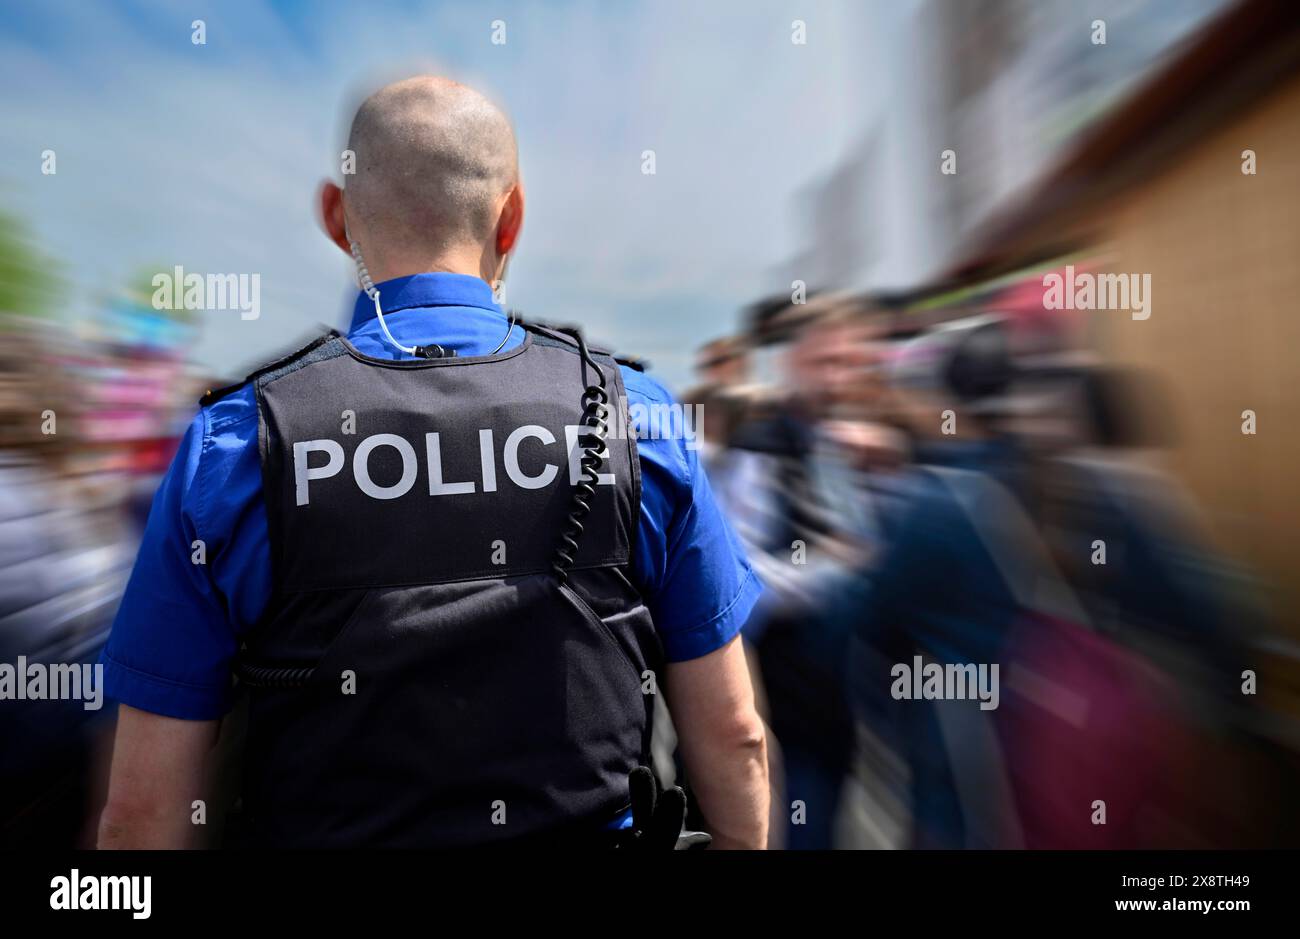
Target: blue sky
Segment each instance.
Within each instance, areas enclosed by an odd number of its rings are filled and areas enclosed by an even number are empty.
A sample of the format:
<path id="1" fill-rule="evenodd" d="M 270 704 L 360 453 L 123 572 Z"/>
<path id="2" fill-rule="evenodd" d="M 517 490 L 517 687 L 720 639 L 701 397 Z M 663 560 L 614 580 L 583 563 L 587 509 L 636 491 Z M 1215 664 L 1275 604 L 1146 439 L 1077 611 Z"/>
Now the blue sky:
<path id="1" fill-rule="evenodd" d="M 6 100 L 0 130 L 0 207 L 26 221 L 44 250 L 63 262 L 71 280 L 70 313 L 90 316 L 102 295 L 145 269 L 261 273 L 262 316 L 253 322 L 227 312 L 208 312 L 195 359 L 214 370 L 231 371 L 310 332 L 314 323 L 339 324 L 354 292 L 348 260 L 317 231 L 311 209 L 319 179 L 334 172 L 350 108 L 363 90 L 420 70 L 446 74 L 482 89 L 501 102 L 517 124 L 528 206 L 524 238 L 510 272 L 508 302 L 537 318 L 585 323 L 593 335 L 650 359 L 664 379 L 680 387 L 689 376 L 690 352 L 699 342 L 730 330 L 742 305 L 782 285 L 778 267 L 801 248 L 796 198 L 851 147 L 884 85 L 870 63 L 883 57 L 901 4 L 810 0 L 511 2 L 458 3 L 154 2 L 9 4 L 0 23 L 0 79 Z M 807 22 L 808 45 L 789 42 L 793 19 Z M 40 174 L 40 153 L 57 152 L 57 175 Z M 656 150 L 657 175 L 641 174 L 641 152 Z M 207 44 L 191 44 L 192 20 L 206 21 Z M 491 22 L 506 21 L 506 45 L 491 44 Z"/>

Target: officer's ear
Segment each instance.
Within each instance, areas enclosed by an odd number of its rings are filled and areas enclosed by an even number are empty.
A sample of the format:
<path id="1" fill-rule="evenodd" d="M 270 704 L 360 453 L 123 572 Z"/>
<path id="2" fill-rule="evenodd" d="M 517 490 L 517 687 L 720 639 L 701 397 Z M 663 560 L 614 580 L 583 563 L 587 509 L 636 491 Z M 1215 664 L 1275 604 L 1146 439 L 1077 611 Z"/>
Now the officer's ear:
<path id="1" fill-rule="evenodd" d="M 517 182 L 505 198 L 497 228 L 495 249 L 498 256 L 504 256 L 515 247 L 522 227 L 524 212 L 524 198 L 522 184 Z"/>
<path id="2" fill-rule="evenodd" d="M 343 201 L 343 190 L 331 181 L 327 180 L 321 183 L 318 194 L 318 222 L 326 235 L 332 241 L 346 254 L 352 254 L 346 231 Z"/>

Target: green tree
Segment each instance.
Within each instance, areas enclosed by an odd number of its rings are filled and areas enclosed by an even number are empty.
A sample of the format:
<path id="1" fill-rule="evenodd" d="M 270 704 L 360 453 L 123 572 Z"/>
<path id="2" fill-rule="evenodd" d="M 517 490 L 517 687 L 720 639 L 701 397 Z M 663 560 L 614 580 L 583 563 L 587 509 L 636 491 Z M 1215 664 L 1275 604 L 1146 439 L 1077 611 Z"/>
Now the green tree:
<path id="1" fill-rule="evenodd" d="M 66 284 L 60 264 L 40 250 L 24 222 L 12 214 L 0 211 L 0 316 L 14 315 L 25 316 L 50 316 L 57 313 L 66 294 Z"/>

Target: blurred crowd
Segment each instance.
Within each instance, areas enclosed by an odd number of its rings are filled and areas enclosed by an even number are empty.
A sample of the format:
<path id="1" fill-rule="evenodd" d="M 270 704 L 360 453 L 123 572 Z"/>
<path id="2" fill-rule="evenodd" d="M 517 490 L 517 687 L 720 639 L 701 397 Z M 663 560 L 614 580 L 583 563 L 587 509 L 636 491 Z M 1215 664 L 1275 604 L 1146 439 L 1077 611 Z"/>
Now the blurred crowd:
<path id="1" fill-rule="evenodd" d="M 783 297 L 754 305 L 741 334 L 710 342 L 697 354 L 698 385 L 686 393 L 711 485 L 768 589 L 744 631 L 761 704 L 772 733 L 773 847 L 1207 847 L 1293 844 L 1298 825 L 1286 794 L 1297 778 L 1294 752 L 1263 731 L 1251 674 L 1254 650 L 1274 638 L 1251 573 L 1216 549 L 1166 462 L 1178 441 L 1177 416 L 1153 376 L 1107 364 L 1090 352 L 1073 313 L 1045 311 L 1039 289 L 1022 284 L 957 304 L 918 309 L 858 295 L 819 294 L 797 304 Z M 204 382 L 184 361 L 193 327 L 124 292 L 87 333 L 38 318 L 5 316 L 0 351 L 0 661 L 93 662 L 104 640 L 154 493 Z M 87 842 L 112 708 L 86 712 L 78 702 L 25 702 L 0 709 L 0 845 Z M 997 666 L 995 708 L 972 700 L 899 694 L 898 666 Z"/>
<path id="2" fill-rule="evenodd" d="M 1154 376 L 1104 363 L 1089 351 L 1072 313 L 1045 311 L 1037 276 L 1029 282 L 957 304 L 918 309 L 861 296 L 820 294 L 795 304 L 784 296 L 753 306 L 742 334 L 710 342 L 697 355 L 698 386 L 683 397 L 702 408 L 703 455 L 713 487 L 768 588 L 744 634 L 773 743 L 774 847 L 1095 848 L 1254 846 L 1294 843 L 1296 824 L 1288 795 L 1297 777 L 1294 755 L 1262 731 L 1250 653 L 1270 636 L 1250 572 L 1217 550 L 1165 461 L 1177 441 L 1176 420 Z M 898 669 L 996 666 L 996 708 L 939 695 L 915 697 Z"/>
<path id="3" fill-rule="evenodd" d="M 132 565 L 153 496 L 205 385 L 186 360 L 194 332 L 191 324 L 154 309 L 143 292 L 127 290 L 105 299 L 94 323 L 78 324 L 34 311 L 36 304 L 22 302 L 17 280 L 31 271 L 5 270 L 0 293 L 0 664 L 91 665 L 98 659 Z M 112 705 L 88 711 L 80 700 L 5 700 L 0 708 L 0 849 L 32 844 L 91 845 L 105 751 L 112 728 Z M 12 231 L 2 245 L 8 257 L 25 249 Z M 41 292 L 52 293 L 48 276 Z"/>

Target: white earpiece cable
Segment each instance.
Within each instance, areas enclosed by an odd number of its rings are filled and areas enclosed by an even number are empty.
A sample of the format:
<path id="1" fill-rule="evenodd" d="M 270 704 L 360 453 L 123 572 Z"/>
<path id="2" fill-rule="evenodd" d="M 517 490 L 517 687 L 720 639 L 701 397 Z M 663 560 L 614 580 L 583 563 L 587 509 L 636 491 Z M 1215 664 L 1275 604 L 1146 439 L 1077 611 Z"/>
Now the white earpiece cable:
<path id="1" fill-rule="evenodd" d="M 359 246 L 356 241 L 350 239 L 349 242 L 357 269 L 358 279 L 362 289 L 374 302 L 377 317 L 387 341 L 397 349 L 411 355 L 417 355 L 417 348 L 404 346 L 397 342 L 391 333 L 387 325 L 382 311 L 380 293 L 375 286 L 362 257 Z"/>
<path id="2" fill-rule="evenodd" d="M 380 292 L 374 284 L 362 256 L 358 243 L 349 236 L 349 244 L 356 265 L 358 280 L 362 289 L 374 302 L 377 319 L 388 342 L 397 349 L 410 355 L 417 356 L 421 353 L 419 347 L 408 347 L 401 344 L 393 337 L 387 325 L 382 310 Z M 517 318 L 511 310 L 505 335 L 496 348 L 489 354 L 494 355 L 500 352 L 510 337 Z"/>

